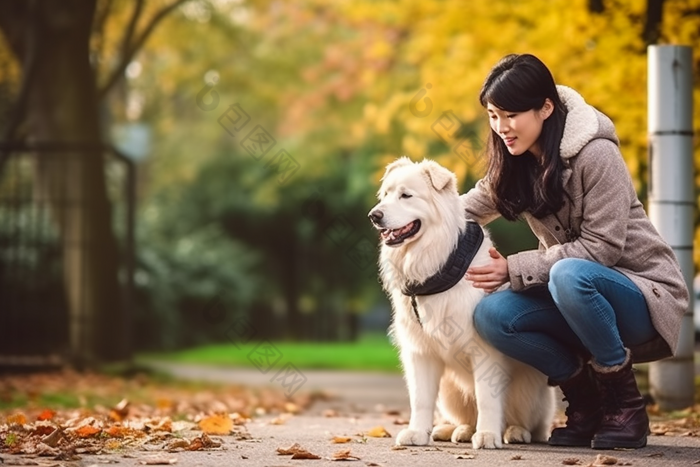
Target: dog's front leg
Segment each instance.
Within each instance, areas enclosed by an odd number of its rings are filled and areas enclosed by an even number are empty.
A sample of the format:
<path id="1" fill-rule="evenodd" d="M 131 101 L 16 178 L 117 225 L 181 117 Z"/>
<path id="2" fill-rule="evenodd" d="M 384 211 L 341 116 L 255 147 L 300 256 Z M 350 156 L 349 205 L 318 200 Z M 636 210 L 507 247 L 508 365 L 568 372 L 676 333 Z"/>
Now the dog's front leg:
<path id="1" fill-rule="evenodd" d="M 396 445 L 428 445 L 433 425 L 433 420 L 440 380 L 444 367 L 443 361 L 435 357 L 406 350 L 400 354 L 404 369 L 406 381 L 408 387 L 411 411 L 409 427 L 401 431 L 396 438 Z"/>
<path id="2" fill-rule="evenodd" d="M 510 378 L 506 370 L 505 362 L 492 352 L 488 359 L 474 369 L 474 379 L 477 407 L 477 423 L 476 432 L 472 437 L 473 449 L 491 449 L 502 448 L 502 434 L 505 426 L 504 405 L 505 393 L 507 386 L 510 382 Z"/>

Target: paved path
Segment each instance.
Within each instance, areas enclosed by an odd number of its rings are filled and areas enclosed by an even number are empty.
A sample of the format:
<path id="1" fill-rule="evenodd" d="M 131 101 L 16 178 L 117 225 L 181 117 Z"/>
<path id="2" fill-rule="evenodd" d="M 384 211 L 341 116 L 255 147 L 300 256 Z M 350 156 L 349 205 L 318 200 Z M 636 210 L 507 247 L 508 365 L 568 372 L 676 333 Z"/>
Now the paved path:
<path id="1" fill-rule="evenodd" d="M 309 391 L 322 391 L 330 396 L 339 404 L 348 404 L 353 411 L 361 412 L 376 410 L 378 405 L 387 410 L 398 409 L 406 409 L 408 405 L 408 397 L 404 381 L 400 374 L 314 370 L 304 370 L 303 375 L 308 379 L 300 390 Z M 258 369 L 205 366 L 164 362 L 152 362 L 151 365 L 180 378 L 256 386 L 273 386 L 278 383 L 271 382 L 274 373 L 262 374 Z"/>
<path id="2" fill-rule="evenodd" d="M 281 425 L 270 423 L 274 416 L 266 416 L 255 419 L 247 425 L 252 440 L 236 440 L 232 437 L 224 437 L 224 451 L 209 452 L 205 454 L 184 452 L 173 454 L 179 465 L 208 466 L 286 467 L 304 465 L 338 467 L 338 463 L 328 460 L 336 452 L 350 448 L 352 455 L 361 458 L 356 465 L 396 467 L 455 466 L 489 467 L 505 465 L 522 466 L 560 466 L 566 464 L 587 466 L 592 464 L 598 454 L 615 457 L 617 461 L 616 465 L 647 466 L 690 466 L 700 464 L 700 439 L 686 436 L 651 436 L 647 448 L 631 451 L 596 451 L 586 448 L 556 448 L 541 444 L 523 445 L 506 445 L 501 451 L 473 450 L 470 445 L 457 445 L 450 443 L 435 443 L 430 446 L 393 450 L 394 439 L 403 426 L 394 424 L 399 419 L 407 419 L 409 415 L 405 385 L 400 375 L 352 372 L 317 371 L 307 370 L 303 373 L 307 380 L 303 390 L 321 390 L 336 397 L 333 401 L 317 403 L 312 409 L 299 416 L 292 417 Z M 272 375 L 264 375 L 254 369 L 238 369 L 157 362 L 156 367 L 170 372 L 177 377 L 255 386 L 275 384 L 270 382 Z M 287 447 L 296 442 L 307 450 L 323 458 L 318 460 L 296 460 L 277 455 L 276 449 Z M 391 434 L 391 438 L 376 438 L 361 436 L 375 426 L 382 426 Z M 119 459 L 121 466 L 136 467 L 143 456 L 139 455 L 137 459 Z M 347 436 L 353 438 L 349 444 L 332 444 L 332 436 Z M 324 408 L 335 408 L 341 416 L 331 418 L 320 416 Z M 458 454 L 467 458 L 457 459 Z"/>

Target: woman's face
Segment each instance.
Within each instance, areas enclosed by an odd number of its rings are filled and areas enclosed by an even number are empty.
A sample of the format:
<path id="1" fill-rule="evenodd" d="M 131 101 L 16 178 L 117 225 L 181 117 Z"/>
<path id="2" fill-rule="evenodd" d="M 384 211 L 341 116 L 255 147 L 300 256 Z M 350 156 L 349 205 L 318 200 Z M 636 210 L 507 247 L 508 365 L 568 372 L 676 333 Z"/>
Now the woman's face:
<path id="1" fill-rule="evenodd" d="M 518 156 L 523 154 L 528 150 L 538 159 L 541 155 L 541 150 L 538 145 L 537 142 L 542 131 L 543 123 L 551 114 L 553 109 L 553 105 L 549 99 L 546 99 L 544 106 L 538 110 L 532 110 L 521 112 L 512 112 L 500 109 L 489 102 L 487 105 L 487 111 L 489 115 L 490 126 L 495 133 L 504 140 L 506 146 L 511 155 Z"/>

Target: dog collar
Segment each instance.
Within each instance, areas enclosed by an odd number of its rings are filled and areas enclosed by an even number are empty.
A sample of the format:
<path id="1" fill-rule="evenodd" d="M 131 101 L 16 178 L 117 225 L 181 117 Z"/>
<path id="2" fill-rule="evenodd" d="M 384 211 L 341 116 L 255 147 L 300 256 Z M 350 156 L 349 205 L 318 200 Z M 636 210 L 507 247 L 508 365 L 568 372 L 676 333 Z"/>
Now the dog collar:
<path id="1" fill-rule="evenodd" d="M 421 283 L 406 283 L 402 289 L 403 294 L 411 297 L 412 307 L 420 325 L 422 325 L 417 308 L 416 296 L 421 296 L 437 294 L 448 290 L 462 280 L 467 270 L 477 253 L 483 242 L 484 234 L 480 225 L 473 221 L 467 221 L 466 226 L 459 238 L 457 246 L 452 252 L 441 269 Z"/>

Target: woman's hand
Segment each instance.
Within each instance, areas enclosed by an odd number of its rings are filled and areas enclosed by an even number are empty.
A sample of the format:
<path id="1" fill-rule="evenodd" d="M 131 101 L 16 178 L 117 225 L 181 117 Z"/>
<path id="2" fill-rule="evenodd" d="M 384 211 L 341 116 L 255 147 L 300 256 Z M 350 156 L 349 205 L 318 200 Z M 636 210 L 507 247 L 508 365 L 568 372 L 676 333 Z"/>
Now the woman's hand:
<path id="1" fill-rule="evenodd" d="M 491 262 L 487 266 L 474 267 L 470 267 L 467 271 L 465 278 L 471 281 L 474 287 L 484 289 L 486 293 L 490 293 L 496 290 L 501 286 L 509 281 L 508 265 L 507 261 L 493 246 L 489 251 Z"/>

